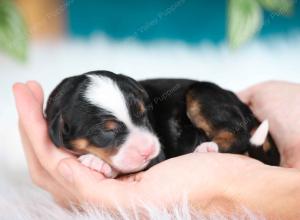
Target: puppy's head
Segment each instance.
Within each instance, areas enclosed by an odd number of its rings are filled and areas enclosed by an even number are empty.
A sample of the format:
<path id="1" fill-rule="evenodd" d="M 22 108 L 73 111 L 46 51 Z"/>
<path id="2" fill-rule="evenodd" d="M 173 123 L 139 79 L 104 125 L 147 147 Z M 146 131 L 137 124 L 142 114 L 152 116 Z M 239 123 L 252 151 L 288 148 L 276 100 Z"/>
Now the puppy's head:
<path id="1" fill-rule="evenodd" d="M 46 111 L 46 116 L 48 124 L 49 134 L 55 145 L 59 147 L 63 146 L 68 149 L 79 154 L 92 153 L 108 163 L 117 170 L 122 173 L 128 173 L 141 170 L 147 166 L 151 160 L 158 156 L 160 149 L 160 145 L 157 137 L 153 132 L 146 106 L 148 105 L 148 96 L 145 90 L 134 80 L 126 76 L 105 71 L 96 71 L 68 78 L 62 81 L 51 94 L 48 101 Z"/>

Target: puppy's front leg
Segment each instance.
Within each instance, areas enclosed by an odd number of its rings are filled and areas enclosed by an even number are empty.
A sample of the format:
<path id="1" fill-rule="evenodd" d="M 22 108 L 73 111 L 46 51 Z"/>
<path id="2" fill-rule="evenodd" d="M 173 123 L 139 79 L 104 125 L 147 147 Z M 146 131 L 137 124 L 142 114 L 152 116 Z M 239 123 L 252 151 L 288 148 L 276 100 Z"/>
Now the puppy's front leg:
<path id="1" fill-rule="evenodd" d="M 194 152 L 197 153 L 215 152 L 219 152 L 219 148 L 217 144 L 214 142 L 205 142 L 201 144 L 195 148 Z"/>
<path id="2" fill-rule="evenodd" d="M 108 178 L 115 178 L 118 174 L 111 166 L 101 159 L 92 154 L 87 154 L 80 156 L 78 159 L 82 164 L 89 168 L 97 171 L 101 173 Z"/>

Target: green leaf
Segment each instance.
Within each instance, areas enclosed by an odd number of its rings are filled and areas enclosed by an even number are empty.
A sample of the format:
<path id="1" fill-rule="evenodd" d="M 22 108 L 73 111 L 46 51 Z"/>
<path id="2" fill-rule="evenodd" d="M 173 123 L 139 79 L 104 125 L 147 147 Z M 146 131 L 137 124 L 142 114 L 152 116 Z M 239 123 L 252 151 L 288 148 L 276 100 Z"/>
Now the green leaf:
<path id="1" fill-rule="evenodd" d="M 2 50 L 8 54 L 16 58 L 21 61 L 25 61 L 27 56 L 28 39 L 26 26 L 21 15 L 18 10 L 13 1 L 9 0 L 0 0 L 0 50 Z"/>
<path id="2" fill-rule="evenodd" d="M 228 15 L 228 36 L 229 44 L 231 48 L 238 48 L 247 41 L 261 28 L 262 20 L 262 11 L 259 4 L 256 0 L 229 0 Z"/>
<path id="3" fill-rule="evenodd" d="M 263 7 L 267 10 L 279 13 L 279 15 L 288 15 L 292 14 L 293 10 L 294 2 L 293 0 L 258 0 L 258 1 L 262 6 Z"/>

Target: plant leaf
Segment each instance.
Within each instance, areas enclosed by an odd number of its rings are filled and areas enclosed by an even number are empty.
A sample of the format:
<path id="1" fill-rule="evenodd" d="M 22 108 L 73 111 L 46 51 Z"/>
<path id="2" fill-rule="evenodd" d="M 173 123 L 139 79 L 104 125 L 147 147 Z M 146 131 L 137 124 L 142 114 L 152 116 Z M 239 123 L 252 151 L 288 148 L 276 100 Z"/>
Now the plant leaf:
<path id="1" fill-rule="evenodd" d="M 294 1 L 292 0 L 258 0 L 258 1 L 262 6 L 263 7 L 267 10 L 276 12 L 280 14 L 281 15 L 288 15 L 292 14 L 294 5 Z"/>
<path id="2" fill-rule="evenodd" d="M 232 48 L 238 48 L 247 41 L 261 28 L 262 18 L 262 11 L 259 4 L 256 0 L 229 0 L 228 15 L 228 34 L 229 46 Z"/>
<path id="3" fill-rule="evenodd" d="M 28 39 L 26 26 L 21 15 L 18 10 L 13 1 L 9 0 L 0 0 L 0 49 L 12 56 L 20 60 L 21 61 L 25 61 L 27 56 Z"/>

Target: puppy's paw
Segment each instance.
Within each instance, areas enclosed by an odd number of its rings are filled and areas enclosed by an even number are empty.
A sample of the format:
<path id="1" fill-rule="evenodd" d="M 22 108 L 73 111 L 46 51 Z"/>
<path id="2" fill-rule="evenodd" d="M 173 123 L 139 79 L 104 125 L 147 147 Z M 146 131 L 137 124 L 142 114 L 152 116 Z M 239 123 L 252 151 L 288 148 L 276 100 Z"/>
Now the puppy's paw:
<path id="1" fill-rule="evenodd" d="M 217 144 L 214 142 L 205 142 L 201 144 L 197 147 L 196 148 L 194 151 L 195 153 L 199 153 L 214 152 L 219 152 L 219 148 Z"/>
<path id="2" fill-rule="evenodd" d="M 87 154 L 80 156 L 78 159 L 83 165 L 93 170 L 97 171 L 101 173 L 108 178 L 114 178 L 116 177 L 118 173 L 108 164 L 101 159 L 92 154 Z"/>

